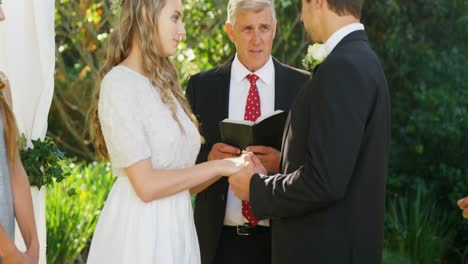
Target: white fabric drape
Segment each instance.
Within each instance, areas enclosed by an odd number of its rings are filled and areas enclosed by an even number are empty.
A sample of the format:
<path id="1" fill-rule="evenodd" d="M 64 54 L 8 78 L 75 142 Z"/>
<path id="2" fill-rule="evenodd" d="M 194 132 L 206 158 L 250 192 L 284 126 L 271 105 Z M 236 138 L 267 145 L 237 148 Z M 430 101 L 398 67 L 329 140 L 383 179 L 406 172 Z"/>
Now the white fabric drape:
<path id="1" fill-rule="evenodd" d="M 3 2 L 3 9 L 6 17 L 5 21 L 0 23 L 0 69 L 7 74 L 12 89 L 13 107 L 20 131 L 26 135 L 27 139 L 44 139 L 47 128 L 47 119 L 53 95 L 54 83 L 55 53 L 54 12 L 55 0 L 12 0 Z M 43 189 L 32 197 L 35 209 L 36 223 L 38 227 L 40 246 L 40 263 L 46 263 L 46 257 L 45 193 Z M 16 235 L 18 245 L 24 244 L 17 228 Z"/>
<path id="2" fill-rule="evenodd" d="M 39 264 L 45 264 L 47 259 L 46 256 L 46 244 L 47 240 L 46 231 L 46 188 L 39 189 L 35 186 L 31 188 L 31 193 L 33 202 L 35 221 L 37 227 L 40 246 Z M 21 235 L 19 227 L 16 222 L 15 229 L 15 243 L 17 247 L 21 250 L 25 251 L 26 247 Z"/>

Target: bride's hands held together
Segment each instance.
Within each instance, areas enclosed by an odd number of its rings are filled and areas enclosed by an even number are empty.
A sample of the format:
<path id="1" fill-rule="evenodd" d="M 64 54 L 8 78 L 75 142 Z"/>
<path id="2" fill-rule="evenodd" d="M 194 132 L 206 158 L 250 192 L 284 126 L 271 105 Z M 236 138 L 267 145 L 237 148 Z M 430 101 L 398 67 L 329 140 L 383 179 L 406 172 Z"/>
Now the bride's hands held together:
<path id="1" fill-rule="evenodd" d="M 243 154 L 247 154 L 249 157 L 255 169 L 255 173 L 258 173 L 263 175 L 267 175 L 268 173 L 266 168 L 263 164 L 259 157 L 254 154 L 253 152 L 243 151 Z"/>
<path id="2" fill-rule="evenodd" d="M 249 200 L 250 181 L 252 177 L 255 173 L 266 174 L 266 170 L 263 166 L 260 161 L 253 153 L 244 151 L 242 156 L 240 158 L 243 160 L 242 167 L 238 172 L 229 176 L 229 181 L 231 188 L 233 192 L 239 199 L 247 201 Z"/>
<path id="3" fill-rule="evenodd" d="M 222 160 L 222 169 L 221 167 L 222 173 L 219 174 L 221 175 L 228 176 L 238 173 L 245 165 L 244 155 L 240 156 L 231 158 L 226 158 Z"/>
<path id="4" fill-rule="evenodd" d="M 255 158 L 263 164 L 263 165 L 267 170 L 268 171 L 274 173 L 278 173 L 280 168 L 280 151 L 272 147 L 262 146 L 249 146 L 246 150 L 255 154 Z"/>

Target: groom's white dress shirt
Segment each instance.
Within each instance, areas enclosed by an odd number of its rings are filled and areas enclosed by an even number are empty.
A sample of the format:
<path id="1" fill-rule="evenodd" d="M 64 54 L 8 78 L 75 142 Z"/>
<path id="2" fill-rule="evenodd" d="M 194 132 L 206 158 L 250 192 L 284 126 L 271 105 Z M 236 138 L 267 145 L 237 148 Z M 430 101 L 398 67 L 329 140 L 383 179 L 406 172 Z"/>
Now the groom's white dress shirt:
<path id="1" fill-rule="evenodd" d="M 240 120 L 244 120 L 246 100 L 250 86 L 249 82 L 246 78 L 247 74 L 252 74 L 239 60 L 236 54 L 231 67 L 231 73 L 229 93 L 229 119 Z M 270 57 L 266 64 L 260 69 L 253 73 L 257 75 L 259 79 L 256 84 L 259 92 L 261 109 L 261 114 L 263 115 L 268 114 L 274 111 L 275 85 L 275 71 L 272 58 Z M 249 221 L 242 216 L 242 206 L 241 202 L 232 192 L 229 187 L 228 191 L 225 215 L 224 220 L 224 225 L 231 226 L 243 225 L 245 223 Z M 257 225 L 269 226 L 269 220 L 260 220 Z"/>
<path id="2" fill-rule="evenodd" d="M 352 23 L 341 28 L 332 34 L 329 38 L 325 43 L 325 45 L 327 52 L 327 56 L 328 56 L 340 41 L 346 36 L 351 33 L 355 31 L 362 30 L 364 30 L 364 25 L 360 23 Z"/>

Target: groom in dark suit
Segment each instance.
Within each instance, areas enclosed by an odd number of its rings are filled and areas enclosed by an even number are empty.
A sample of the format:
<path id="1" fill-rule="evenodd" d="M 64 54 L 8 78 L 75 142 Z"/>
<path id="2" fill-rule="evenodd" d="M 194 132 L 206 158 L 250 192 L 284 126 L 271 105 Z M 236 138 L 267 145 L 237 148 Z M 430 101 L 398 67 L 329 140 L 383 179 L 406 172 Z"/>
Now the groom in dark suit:
<path id="1" fill-rule="evenodd" d="M 310 264 L 343 264 L 347 263 L 370 264 L 380 263 L 383 244 L 385 181 L 388 163 L 390 131 L 390 107 L 388 86 L 380 62 L 371 48 L 363 26 L 359 21 L 363 0 L 302 0 L 302 18 L 306 31 L 313 42 L 324 43 L 328 54 L 325 60 L 316 68 L 312 78 L 296 98 L 288 119 L 282 146 L 281 174 L 268 176 L 254 155 L 246 156 L 244 170 L 228 178 L 233 192 L 242 199 L 250 201 L 253 214 L 259 219 L 270 218 L 272 229 L 272 264 Z"/>
<path id="2" fill-rule="evenodd" d="M 260 115 L 264 115 L 279 109 L 288 111 L 299 89 L 310 77 L 309 73 L 286 66 L 270 56 L 276 28 L 276 19 L 273 1 L 266 0 L 230 0 L 228 6 L 228 18 L 226 24 L 226 31 L 236 47 L 236 55 L 223 64 L 208 71 L 194 75 L 189 81 L 186 93 L 194 113 L 200 121 L 202 133 L 206 141 L 201 148 L 197 163 L 213 159 L 219 159 L 238 156 L 241 150 L 220 142 L 219 122 L 226 118 L 254 121 Z M 224 177 L 191 190 L 197 194 L 195 208 L 195 220 L 203 264 L 220 264 L 239 263 L 271 264 L 271 235 L 268 219 L 260 221 L 250 217 L 251 213 L 249 206 L 230 193 L 227 178 Z M 248 150 L 255 152 L 269 172 L 277 173 L 279 169 L 280 151 L 266 146 L 250 146 Z"/>

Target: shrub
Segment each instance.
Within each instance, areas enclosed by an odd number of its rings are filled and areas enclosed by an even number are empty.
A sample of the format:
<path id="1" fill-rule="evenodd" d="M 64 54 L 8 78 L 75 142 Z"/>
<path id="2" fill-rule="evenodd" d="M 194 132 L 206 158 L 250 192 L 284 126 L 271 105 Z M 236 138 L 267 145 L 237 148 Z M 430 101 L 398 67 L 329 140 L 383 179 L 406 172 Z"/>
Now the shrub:
<path id="1" fill-rule="evenodd" d="M 426 187 L 424 183 L 420 181 L 416 192 L 408 192 L 403 195 L 393 196 L 389 197 L 386 218 L 385 243 L 386 247 L 399 255 L 408 257 L 412 263 L 444 263 L 443 261 L 449 252 L 449 249 L 453 246 L 455 234 L 455 214 L 446 214 L 445 210 L 441 210 L 437 202 Z"/>
<path id="2" fill-rule="evenodd" d="M 80 253 L 90 241 L 101 210 L 113 183 L 114 179 L 110 171 L 110 167 L 108 163 L 94 163 L 89 165 L 83 164 L 73 167 L 71 176 L 67 178 L 62 182 L 54 185 L 47 191 L 46 204 L 47 244 L 47 263 L 73 263 L 78 258 Z"/>

